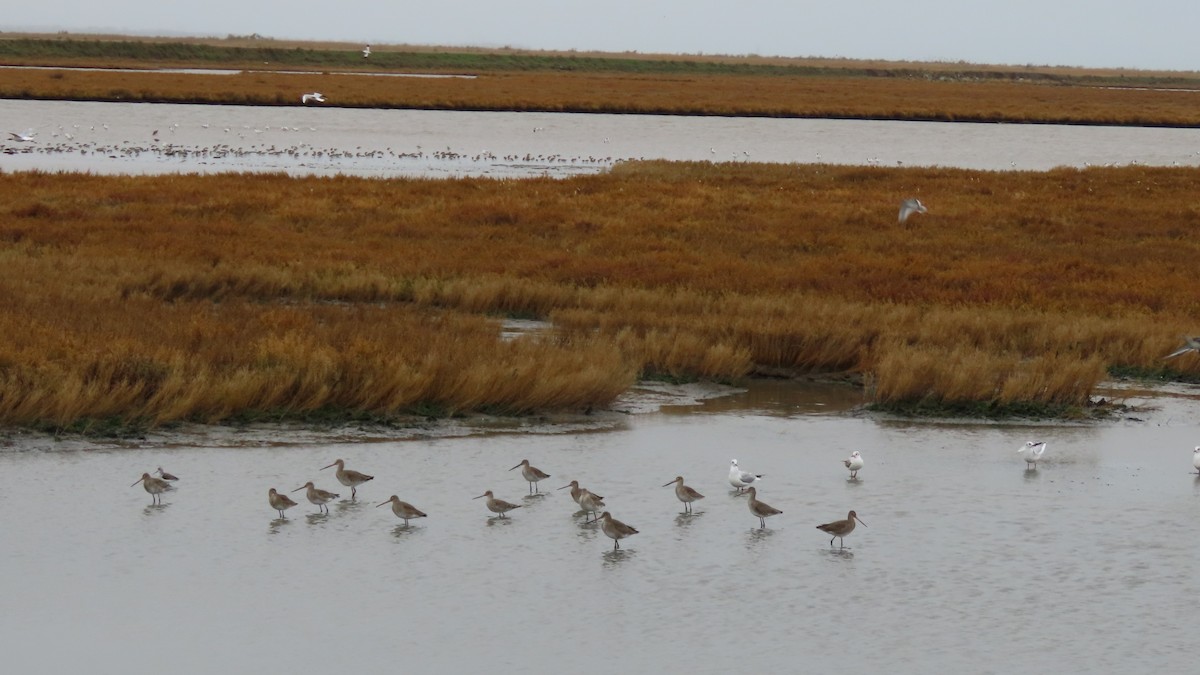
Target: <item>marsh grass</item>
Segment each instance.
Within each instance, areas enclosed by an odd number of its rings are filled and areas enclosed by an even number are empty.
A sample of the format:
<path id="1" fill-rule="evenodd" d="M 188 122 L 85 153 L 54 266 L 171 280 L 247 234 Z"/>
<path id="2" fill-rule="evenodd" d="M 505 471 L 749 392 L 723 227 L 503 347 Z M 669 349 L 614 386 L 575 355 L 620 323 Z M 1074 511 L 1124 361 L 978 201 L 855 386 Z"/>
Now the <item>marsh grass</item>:
<path id="1" fill-rule="evenodd" d="M 590 54 L 502 50 L 379 48 L 368 61 L 360 56 L 360 45 L 285 43 L 268 40 L 186 40 L 78 39 L 16 37 L 0 41 L 0 58 L 7 64 L 90 66 L 131 69 L 196 67 L 246 69 L 238 75 L 142 72 L 10 70 L 0 82 L 0 97 L 153 102 L 221 103 L 255 105 L 299 105 L 299 92 L 317 90 L 326 94 L 330 105 L 353 107 L 678 114 L 1146 125 L 1200 125 L 1193 89 L 1200 89 L 1200 74 L 1109 71 L 1039 67 L 974 66 L 969 64 L 860 62 L 852 60 Z M 474 74 L 474 80 L 346 76 L 344 72 Z M 312 73 L 278 72 L 301 68 Z"/>
<path id="2" fill-rule="evenodd" d="M 1200 358 L 1163 359 L 1195 325 L 1200 295 L 1193 290 L 1200 208 L 1194 189 L 1200 170 L 1139 167 L 1019 172 L 652 162 L 623 164 L 606 174 L 558 180 L 293 178 L 277 175 L 126 177 L 36 173 L 0 175 L 0 424 L 108 428 L 114 419 L 135 429 L 187 420 L 367 418 L 601 408 L 609 404 L 639 376 L 734 381 L 751 373 L 848 373 L 864 379 L 867 400 L 897 410 L 1071 411 L 1081 409 L 1106 370 L 1184 379 L 1200 375 Z M 548 318 L 556 329 L 508 342 L 499 340 L 499 316 Z M 919 194 L 931 210 L 902 227 L 894 222 L 898 201 Z"/>

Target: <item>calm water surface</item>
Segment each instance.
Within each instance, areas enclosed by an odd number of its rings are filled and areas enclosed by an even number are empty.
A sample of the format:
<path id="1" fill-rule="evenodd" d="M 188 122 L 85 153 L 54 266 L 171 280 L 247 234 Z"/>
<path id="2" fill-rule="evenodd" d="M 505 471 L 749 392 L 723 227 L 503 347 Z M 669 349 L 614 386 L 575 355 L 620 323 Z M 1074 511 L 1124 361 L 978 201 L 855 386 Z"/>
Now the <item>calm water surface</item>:
<path id="1" fill-rule="evenodd" d="M 605 430 L 554 433 L 554 426 L 522 432 L 337 444 L 249 434 L 207 443 L 163 436 L 131 447 L 17 438 L 0 451 L 0 469 L 7 478 L 0 517 L 5 546 L 0 558 L 0 647 L 11 673 L 120 668 L 122 672 L 472 672 L 791 672 L 986 673 L 1183 672 L 1192 666 L 1200 480 L 1190 474 L 1192 447 L 1200 442 L 1194 391 L 1153 399 L 1159 410 L 1107 423 L 1075 425 L 947 424 L 879 419 L 845 411 L 858 395 L 845 389 L 765 384 L 743 394 L 614 418 Z M 359 502 L 338 501 L 324 517 L 304 500 L 280 521 L 265 499 L 268 487 L 290 490 L 309 480 L 341 492 L 327 464 L 338 458 L 377 477 L 359 489 Z M 612 514 L 641 530 L 617 552 L 595 525 L 584 525 L 566 491 L 553 491 L 574 478 L 604 495 Z M 759 498 L 784 511 L 764 531 L 724 480 L 730 458 L 765 476 Z M 158 508 L 133 480 L 160 464 L 183 479 Z M 838 551 L 814 525 L 842 517 L 852 508 L 866 521 Z M 431 514 L 405 530 L 381 502 L 394 492 Z M 687 517 L 665 483 L 680 473 L 706 496 Z M 488 489 L 525 506 L 499 521 L 472 497 Z M 1015 449 L 1031 437 L 1048 441 L 1047 462 L 1027 472 Z M 535 498 L 512 466 L 525 458 L 552 475 Z M 840 460 L 858 448 L 868 463 L 853 483 Z"/>
<path id="2" fill-rule="evenodd" d="M 906 166 L 940 166 L 992 170 L 1042 170 L 1060 166 L 1145 164 L 1200 166 L 1200 130 L 1120 127 L 578 114 L 341 109 L 334 107 L 276 107 L 1 100 L 0 132 L 34 132 L 36 143 L 0 139 L 0 170 L 64 170 L 130 174 L 183 172 L 266 171 L 298 175 L 423 176 L 563 176 L 601 171 L 622 160 L 643 159 Z"/>

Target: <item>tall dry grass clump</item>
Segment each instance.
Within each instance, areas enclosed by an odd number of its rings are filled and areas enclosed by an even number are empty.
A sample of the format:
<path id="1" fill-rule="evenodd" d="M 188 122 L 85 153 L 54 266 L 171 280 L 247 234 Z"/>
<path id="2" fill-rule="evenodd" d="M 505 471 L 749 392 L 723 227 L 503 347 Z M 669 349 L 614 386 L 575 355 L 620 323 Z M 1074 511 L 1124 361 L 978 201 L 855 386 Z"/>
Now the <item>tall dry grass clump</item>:
<path id="1" fill-rule="evenodd" d="M 211 421 L 270 412 L 276 415 L 439 413 L 602 408 L 641 374 L 731 381 L 752 373 L 849 373 L 863 376 L 880 404 L 928 400 L 1080 405 L 1105 369 L 1173 378 L 1200 378 L 1200 358 L 1164 360 L 1200 315 L 1200 294 L 1191 291 L 1200 250 L 1197 170 L 1136 167 L 1001 173 L 938 169 L 686 163 L 629 163 L 601 175 L 558 180 L 378 180 L 250 175 L 131 177 L 33 173 L 0 175 L 0 423 L 68 426 L 89 418 L 154 423 L 188 419 Z M 548 318 L 556 330 L 509 343 L 500 339 L 497 317 Z M 901 197 L 920 195 L 931 211 L 900 227 L 894 217 Z"/>

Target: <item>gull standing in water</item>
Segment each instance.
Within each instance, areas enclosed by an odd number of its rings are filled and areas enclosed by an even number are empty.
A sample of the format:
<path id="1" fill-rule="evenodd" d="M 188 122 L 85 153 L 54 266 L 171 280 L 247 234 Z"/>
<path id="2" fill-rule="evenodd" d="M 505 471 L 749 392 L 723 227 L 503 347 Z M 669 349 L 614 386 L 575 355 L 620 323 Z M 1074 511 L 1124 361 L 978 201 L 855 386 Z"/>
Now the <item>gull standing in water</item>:
<path id="1" fill-rule="evenodd" d="M 356 499 L 356 489 L 357 485 L 364 483 L 373 479 L 375 477 L 351 470 L 346 470 L 344 460 L 338 458 L 335 462 L 322 468 L 322 470 L 335 466 L 337 466 L 336 476 L 339 482 L 344 485 L 352 488 L 352 501 Z"/>
<path id="2" fill-rule="evenodd" d="M 311 93 L 307 93 L 302 95 L 301 99 L 302 103 L 306 104 L 311 101 L 321 103 L 325 102 L 326 100 L 322 94 L 318 92 Z"/>
<path id="3" fill-rule="evenodd" d="M 1036 464 L 1042 457 L 1046 449 L 1046 443 L 1039 441 L 1028 441 L 1017 451 L 1027 463 L 1027 468 L 1032 469 L 1036 469 Z"/>
<path id="4" fill-rule="evenodd" d="M 536 483 L 541 480 L 551 476 L 535 467 L 531 466 L 528 459 L 525 459 L 520 463 L 508 470 L 511 471 L 522 467 L 522 475 L 529 484 L 529 493 L 534 494 L 538 491 Z"/>
<path id="5" fill-rule="evenodd" d="M 633 535 L 638 533 L 638 530 L 620 521 L 613 519 L 609 512 L 605 511 L 601 515 L 599 520 L 603 533 L 614 540 L 614 550 L 619 549 L 619 540 Z"/>
<path id="6" fill-rule="evenodd" d="M 486 497 L 486 505 L 489 510 L 497 514 L 501 518 L 505 518 L 505 513 L 522 506 L 514 504 L 495 498 L 492 491 L 490 490 L 483 494 L 472 499 L 477 499 Z"/>
<path id="7" fill-rule="evenodd" d="M 286 495 L 278 493 L 275 488 L 270 488 L 268 496 L 271 507 L 277 510 L 281 519 L 287 519 L 283 512 L 287 509 L 297 505 L 296 502 Z"/>
<path id="8" fill-rule="evenodd" d="M 677 476 L 674 480 L 663 485 L 662 487 L 674 485 L 677 498 L 685 505 L 685 513 L 691 512 L 691 503 L 705 497 L 692 488 L 684 484 L 684 480 L 682 476 Z"/>
<path id="9" fill-rule="evenodd" d="M 765 528 L 765 518 L 783 513 L 781 511 L 770 506 L 758 500 L 756 496 L 756 488 L 750 486 L 747 491 L 750 496 L 748 503 L 749 509 L 753 515 L 759 518 L 760 522 L 760 529 Z"/>
<path id="10" fill-rule="evenodd" d="M 853 451 L 849 458 L 843 460 L 844 465 L 850 472 L 850 479 L 857 479 L 857 472 L 864 467 L 864 461 L 859 451 Z"/>
<path id="11" fill-rule="evenodd" d="M 161 493 L 167 491 L 170 487 L 167 481 L 152 476 L 148 473 L 143 473 L 142 477 L 129 487 L 135 486 L 139 483 L 143 483 L 144 488 L 152 497 L 152 504 L 161 504 Z"/>
<path id="12" fill-rule="evenodd" d="M 855 511 L 850 510 L 846 519 L 832 522 L 816 526 L 816 528 L 824 532 L 832 535 L 830 542 L 832 548 L 834 538 L 840 540 L 840 547 L 844 548 L 844 536 L 848 536 L 855 528 L 856 522 L 865 525 L 857 516 Z"/>
<path id="13" fill-rule="evenodd" d="M 741 493 L 751 484 L 763 478 L 761 474 L 754 474 L 742 471 L 739 467 L 737 459 L 732 459 L 728 479 L 731 485 L 736 488 L 738 493 Z"/>
<path id="14" fill-rule="evenodd" d="M 1172 353 L 1164 357 L 1164 360 L 1173 358 L 1189 352 L 1195 352 L 1200 353 L 1200 336 L 1195 337 L 1189 336 L 1184 336 L 1184 346 Z"/>
<path id="15" fill-rule="evenodd" d="M 904 223 L 914 213 L 927 213 L 926 207 L 916 198 L 910 198 L 902 201 L 899 211 L 899 223 Z"/>
<path id="16" fill-rule="evenodd" d="M 404 526 L 408 527 L 410 519 L 421 518 L 427 517 L 427 515 L 407 502 L 401 501 L 397 495 L 392 495 L 390 499 L 376 506 L 377 508 L 391 503 L 393 513 L 398 517 L 404 520 Z"/>

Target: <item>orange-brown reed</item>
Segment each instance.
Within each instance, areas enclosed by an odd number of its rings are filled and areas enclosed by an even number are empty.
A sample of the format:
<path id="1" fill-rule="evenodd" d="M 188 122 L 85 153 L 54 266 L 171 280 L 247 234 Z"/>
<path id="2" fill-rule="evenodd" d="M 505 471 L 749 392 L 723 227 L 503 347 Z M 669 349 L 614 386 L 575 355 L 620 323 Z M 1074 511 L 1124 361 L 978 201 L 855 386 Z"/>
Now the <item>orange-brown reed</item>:
<path id="1" fill-rule="evenodd" d="M 253 410 L 295 416 L 327 410 L 385 415 L 418 411 L 581 409 L 608 404 L 644 372 L 729 380 L 754 372 L 861 373 L 875 402 L 1083 404 L 1108 367 L 1197 375 L 1200 359 L 1161 360 L 1194 325 L 1200 303 L 1194 282 L 1200 207 L 1194 191 L 1200 170 L 1137 167 L 1021 172 L 631 162 L 603 175 L 558 180 L 293 178 L 277 175 L 122 177 L 34 173 L 0 175 L 0 423 L 67 425 L 110 416 L 132 422 L 215 421 Z M 545 337 L 503 342 L 488 314 L 549 318 L 558 328 Z M 895 222 L 899 200 L 915 194 L 931 208 L 902 227 Z"/>
<path id="2" fill-rule="evenodd" d="M 275 105 L 300 105 L 300 93 L 317 90 L 325 94 L 329 105 L 359 107 L 541 111 L 826 117 L 1149 125 L 1200 125 L 1200 109 L 1195 104 L 1195 92 L 1169 88 L 1123 88 L 1010 81 L 946 81 L 933 77 L 687 75 L 586 72 L 486 72 L 473 79 L 396 78 L 324 73 L 304 74 L 252 71 L 234 75 L 93 71 L 9 70 L 0 82 L 0 98 L 33 98 Z"/>

